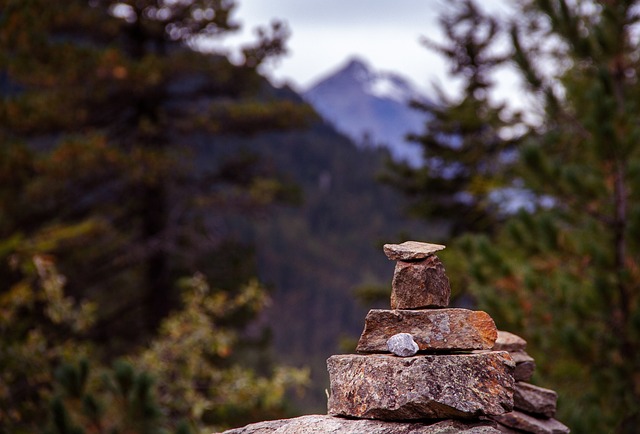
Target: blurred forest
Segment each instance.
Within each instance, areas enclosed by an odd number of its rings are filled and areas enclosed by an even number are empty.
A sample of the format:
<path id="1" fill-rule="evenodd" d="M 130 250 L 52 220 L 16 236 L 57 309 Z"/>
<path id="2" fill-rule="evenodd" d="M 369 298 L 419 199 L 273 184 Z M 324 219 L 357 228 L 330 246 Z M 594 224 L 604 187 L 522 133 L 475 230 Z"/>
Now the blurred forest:
<path id="1" fill-rule="evenodd" d="M 2 1 L 1 12 L 2 127 L 0 247 L 2 284 L 0 422 L 3 432 L 157 432 L 162 429 L 192 432 L 286 414 L 285 392 L 307 385 L 308 371 L 270 364 L 266 359 L 240 365 L 242 347 L 262 347 L 258 339 L 246 337 L 242 331 L 268 302 L 265 290 L 256 279 L 255 261 L 247 248 L 231 239 L 225 223 L 233 215 L 251 219 L 276 202 L 290 200 L 293 189 L 269 166 L 244 154 L 218 165 L 198 165 L 195 150 L 187 140 L 189 135 L 255 134 L 262 131 L 303 127 L 313 112 L 307 107 L 263 93 L 267 82 L 255 71 L 264 60 L 283 53 L 287 29 L 277 22 L 260 32 L 255 45 L 243 47 L 244 65 L 234 66 L 223 55 L 204 55 L 187 47 L 197 37 L 219 37 L 237 26 L 229 19 L 234 3 L 222 1 L 164 2 L 77 1 L 43 2 Z"/>
<path id="2" fill-rule="evenodd" d="M 640 242 L 640 82 L 639 2 L 536 0 L 519 2 L 512 18 L 497 19 L 469 0 L 455 3 L 443 12 L 440 23 L 446 39 L 423 43 L 446 58 L 462 90 L 458 97 L 440 89 L 436 104 L 413 106 L 425 112 L 425 132 L 407 138 L 423 147 L 424 166 L 394 162 L 381 150 L 358 149 L 328 126 L 290 88 L 274 89 L 258 71 L 260 66 L 286 52 L 287 26 L 277 21 L 258 31 L 256 43 L 243 47 L 244 63 L 232 65 L 222 53 L 201 53 L 193 48 L 198 38 L 219 38 L 237 28 L 232 17 L 234 1 L 0 0 L 0 433 L 202 432 L 310 411 L 324 412 L 325 359 L 359 335 L 367 308 L 386 305 L 393 266 L 381 253 L 380 244 L 410 238 L 449 245 L 442 254 L 456 299 L 489 312 L 499 327 L 522 335 L 538 365 L 533 382 L 559 391 L 559 419 L 577 433 L 607 432 L 634 433 L 640 424 Z M 508 65 L 520 76 L 528 111 L 520 113 L 492 98 L 498 71 Z M 354 287 L 367 304 L 356 304 Z"/>
<path id="3" fill-rule="evenodd" d="M 244 63 L 234 66 L 224 55 L 193 50 L 197 38 L 218 38 L 235 29 L 231 1 L 110 1 L 18 2 L 9 0 L 1 2 L 0 118 L 2 146 L 0 161 L 0 337 L 0 432 L 205 432 L 259 420 L 293 415 L 307 409 L 325 412 L 326 357 L 340 350 L 340 340 L 358 335 L 366 310 L 354 301 L 353 287 L 389 281 L 392 270 L 379 245 L 407 228 L 425 228 L 402 217 L 403 199 L 374 180 L 388 155 L 380 151 L 359 150 L 318 117 L 291 89 L 275 89 L 256 71 L 265 62 L 284 53 L 288 29 L 279 21 L 258 31 L 256 44 L 243 47 Z"/>
<path id="4" fill-rule="evenodd" d="M 454 288 L 492 315 L 500 329 L 518 333 L 529 341 L 528 350 L 538 362 L 534 382 L 559 391 L 558 417 L 576 433 L 612 432 L 635 433 L 640 425 L 640 238 L 640 51 L 640 3 L 636 1 L 597 1 L 536 0 L 519 2 L 512 17 L 503 19 L 484 13 L 478 3 L 463 1 L 444 12 L 439 23 L 446 37 L 444 42 L 425 41 L 425 45 L 441 54 L 449 62 L 451 75 L 462 83 L 462 95 L 452 98 L 444 91 L 424 133 L 410 138 L 422 146 L 427 163 L 420 169 L 392 162 L 383 178 L 412 200 L 411 213 L 428 220 L 446 218 L 449 222 L 448 249 L 441 254 Z M 525 114 L 515 111 L 491 98 L 501 66 L 514 67 L 523 85 L 521 98 L 528 104 Z"/>

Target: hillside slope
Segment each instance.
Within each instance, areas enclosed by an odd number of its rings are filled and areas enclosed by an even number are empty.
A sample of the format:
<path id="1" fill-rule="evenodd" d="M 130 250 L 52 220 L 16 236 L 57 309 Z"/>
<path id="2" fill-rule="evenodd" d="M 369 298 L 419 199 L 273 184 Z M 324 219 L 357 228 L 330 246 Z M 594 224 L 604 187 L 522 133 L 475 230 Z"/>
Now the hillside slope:
<path id="1" fill-rule="evenodd" d="M 308 129 L 283 133 L 274 133 L 248 138 L 230 137 L 214 146 L 203 146 L 207 151 L 200 159 L 208 164 L 218 164 L 233 155 L 239 149 L 248 154 L 255 154 L 277 168 L 298 185 L 302 192 L 303 202 L 298 206 L 281 206 L 249 228 L 244 236 L 255 245 L 260 278 L 273 288 L 273 301 L 261 321 L 271 329 L 276 359 L 291 364 L 311 366 L 314 383 L 304 404 L 304 411 L 324 411 L 327 378 L 325 361 L 328 356 L 340 351 L 340 340 L 357 338 L 362 330 L 363 319 L 368 309 L 359 304 L 353 293 L 355 287 L 365 284 L 390 286 L 394 265 L 383 255 L 382 243 L 400 241 L 403 233 L 417 239 L 428 240 L 438 236 L 438 227 L 428 227 L 403 217 L 404 199 L 388 187 L 380 184 L 376 179 L 389 155 L 386 150 L 358 147 L 328 124 L 316 120 Z M 289 91 L 282 91 L 289 98 L 300 98 Z"/>

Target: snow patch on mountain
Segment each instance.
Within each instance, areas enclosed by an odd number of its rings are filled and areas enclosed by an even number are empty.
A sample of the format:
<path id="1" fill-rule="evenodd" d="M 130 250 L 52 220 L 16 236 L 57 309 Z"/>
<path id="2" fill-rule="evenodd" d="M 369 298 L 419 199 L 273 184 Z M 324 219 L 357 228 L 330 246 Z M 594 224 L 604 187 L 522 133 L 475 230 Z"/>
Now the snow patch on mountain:
<path id="1" fill-rule="evenodd" d="M 408 104 L 413 98 L 419 98 L 419 94 L 406 80 L 394 73 L 379 73 L 369 80 L 368 84 L 369 92 L 372 95 L 381 98 L 387 98 L 398 102 Z"/>

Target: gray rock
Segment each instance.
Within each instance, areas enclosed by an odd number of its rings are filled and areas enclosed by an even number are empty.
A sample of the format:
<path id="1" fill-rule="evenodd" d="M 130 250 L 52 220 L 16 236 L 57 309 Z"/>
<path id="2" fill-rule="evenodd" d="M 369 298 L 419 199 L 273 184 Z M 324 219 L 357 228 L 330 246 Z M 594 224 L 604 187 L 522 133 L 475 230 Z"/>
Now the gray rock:
<path id="1" fill-rule="evenodd" d="M 497 351 L 507 351 L 511 352 L 516 351 L 522 351 L 526 349 L 527 342 L 522 338 L 512 333 L 504 331 L 498 331 L 498 335 L 493 349 Z"/>
<path id="2" fill-rule="evenodd" d="M 569 428 L 555 419 L 538 418 L 518 411 L 515 411 L 501 415 L 491 416 L 492 419 L 505 426 L 513 429 L 523 431 L 527 433 L 538 434 L 567 434 L 570 432 Z"/>
<path id="3" fill-rule="evenodd" d="M 221 434 L 267 434 L 274 433 L 275 431 L 287 426 L 301 418 L 297 418 L 295 419 L 284 419 L 267 421 L 259 422 L 247 425 L 243 427 L 227 430 Z M 304 416 L 304 418 L 314 417 L 316 416 Z"/>
<path id="4" fill-rule="evenodd" d="M 450 284 L 445 272 L 444 266 L 436 256 L 430 256 L 418 262 L 397 261 L 392 282 L 391 309 L 415 309 L 433 307 L 448 307 L 451 292 Z"/>
<path id="5" fill-rule="evenodd" d="M 514 393 L 514 408 L 531 414 L 543 416 L 547 418 L 551 418 L 555 416 L 557 404 L 557 393 L 552 390 L 540 387 L 527 383 L 517 381 Z"/>
<path id="6" fill-rule="evenodd" d="M 350 419 L 325 415 L 309 415 L 290 419 L 262 422 L 226 431 L 222 434 L 368 434 L 455 434 L 459 433 L 468 434 L 500 434 L 494 421 L 477 421 L 471 422 L 448 420 L 443 421 L 414 423 L 392 422 L 376 420 Z"/>
<path id="7" fill-rule="evenodd" d="M 531 378 L 535 369 L 535 362 L 533 358 L 523 351 L 515 351 L 509 353 L 516 365 L 514 372 L 514 377 L 516 381 L 521 381 L 525 382 L 530 381 Z"/>
<path id="8" fill-rule="evenodd" d="M 328 414 L 370 419 L 393 420 L 408 420 L 438 418 L 474 418 L 485 415 L 501 414 L 512 410 L 514 381 L 512 374 L 513 364 L 507 352 L 487 352 L 482 353 L 447 355 L 425 355 L 403 358 L 380 354 L 370 355 L 334 355 L 327 360 L 331 392 L 328 404 Z"/>
<path id="9" fill-rule="evenodd" d="M 414 261 L 424 259 L 438 251 L 445 249 L 444 245 L 433 244 L 413 241 L 407 241 L 400 244 L 385 244 L 383 247 L 384 252 L 390 260 Z"/>
<path id="10" fill-rule="evenodd" d="M 365 327 L 357 346 L 356 351 L 362 353 L 387 352 L 387 341 L 391 336 L 401 333 L 409 333 L 418 346 L 419 350 L 464 350 L 487 349 L 492 348 L 497 335 L 497 330 L 493 320 L 486 312 L 455 308 L 412 310 L 390 310 L 374 309 L 370 310 L 365 319 Z"/>
<path id="11" fill-rule="evenodd" d="M 409 357 L 415 355 L 419 349 L 418 344 L 414 340 L 411 334 L 407 333 L 398 333 L 389 338 L 386 343 L 386 346 L 389 352 L 401 357 Z"/>

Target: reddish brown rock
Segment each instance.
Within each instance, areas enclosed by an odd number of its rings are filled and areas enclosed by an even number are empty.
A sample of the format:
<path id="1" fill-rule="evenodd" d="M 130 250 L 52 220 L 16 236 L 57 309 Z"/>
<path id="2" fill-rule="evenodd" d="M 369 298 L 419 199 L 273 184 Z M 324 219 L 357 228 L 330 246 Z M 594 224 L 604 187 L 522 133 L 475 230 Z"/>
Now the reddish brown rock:
<path id="1" fill-rule="evenodd" d="M 533 358 L 523 351 L 517 351 L 509 353 L 515 363 L 514 377 L 516 381 L 521 381 L 526 382 L 530 380 L 532 376 L 535 369 L 535 362 Z"/>
<path id="2" fill-rule="evenodd" d="M 392 283 L 391 304 L 391 309 L 415 309 L 433 307 L 444 307 L 448 306 L 451 291 L 449 281 L 445 273 L 445 268 L 436 256 L 430 256 L 418 262 L 397 261 Z"/>
<path id="3" fill-rule="evenodd" d="M 375 420 L 349 419 L 325 415 L 308 415 L 295 418 L 261 422 L 226 431 L 222 434 L 337 434 L 446 434 L 462 433 L 467 434 L 500 434 L 494 421 L 478 421 L 470 422 L 449 420 L 432 422 L 394 422 Z"/>
<path id="4" fill-rule="evenodd" d="M 511 352 L 516 351 L 522 351 L 526 349 L 527 342 L 522 338 L 516 335 L 509 332 L 503 331 L 498 331 L 498 335 L 493 350 L 498 351 L 507 351 Z"/>
<path id="5" fill-rule="evenodd" d="M 415 261 L 424 259 L 438 251 L 442 250 L 446 247 L 442 245 L 411 241 L 407 241 L 400 244 L 385 244 L 383 247 L 384 252 L 390 260 Z"/>
<path id="6" fill-rule="evenodd" d="M 514 381 L 512 375 L 513 364 L 507 352 L 486 352 L 471 354 L 443 355 L 425 355 L 403 358 L 390 355 L 332 355 L 327 362 L 330 379 L 330 396 L 328 404 L 329 414 L 370 419 L 393 420 L 436 419 L 449 418 L 473 418 L 485 415 L 501 414 L 512 409 Z"/>
<path id="7" fill-rule="evenodd" d="M 554 390 L 547 389 L 523 382 L 517 382 L 514 394 L 514 408 L 531 414 L 543 416 L 547 418 L 551 418 L 555 416 L 557 403 L 557 394 Z"/>
<path id="8" fill-rule="evenodd" d="M 390 310 L 372 309 L 367 315 L 365 321 L 365 327 L 357 346 L 356 351 L 362 353 L 388 352 L 387 345 L 387 340 L 398 333 L 408 333 L 418 345 L 419 350 L 465 350 L 488 349 L 492 348 L 497 336 L 497 330 L 493 320 L 486 312 L 454 308 L 445 309 L 413 310 Z"/>
<path id="9" fill-rule="evenodd" d="M 517 411 L 495 416 L 491 416 L 491 418 L 500 424 L 512 429 L 534 434 L 567 434 L 571 431 L 565 425 L 554 419 L 539 418 Z"/>

